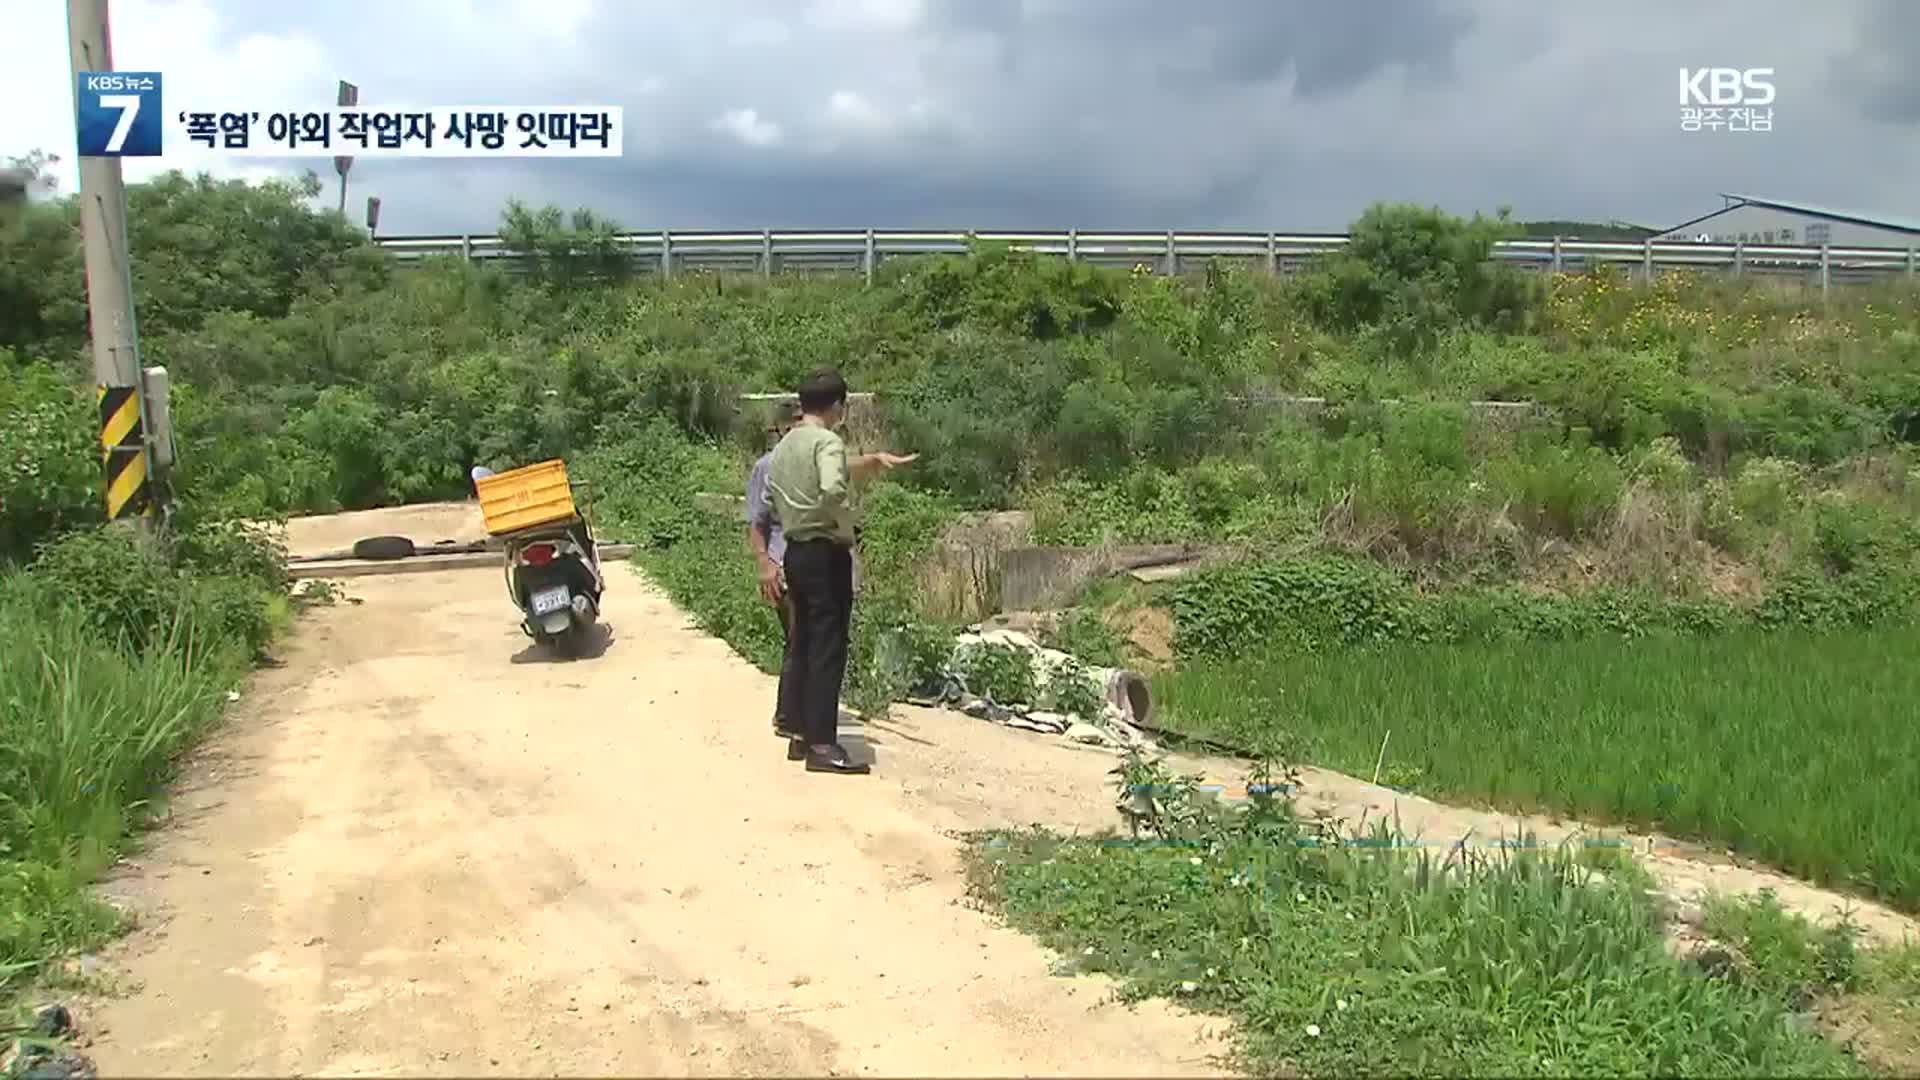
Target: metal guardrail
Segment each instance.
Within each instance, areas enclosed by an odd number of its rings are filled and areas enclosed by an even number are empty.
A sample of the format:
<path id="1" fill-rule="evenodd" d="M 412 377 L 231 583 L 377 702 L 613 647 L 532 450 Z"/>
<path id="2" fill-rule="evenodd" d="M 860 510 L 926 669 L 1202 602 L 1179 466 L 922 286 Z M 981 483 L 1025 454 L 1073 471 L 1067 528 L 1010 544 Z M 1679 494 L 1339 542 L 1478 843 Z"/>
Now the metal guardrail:
<path id="1" fill-rule="evenodd" d="M 631 232 L 617 237 L 620 247 L 637 268 L 671 277 L 676 271 L 741 272 L 817 271 L 862 273 L 870 280 L 881 261 L 898 256 L 965 255 L 973 241 L 1005 244 L 1018 249 L 1106 266 L 1141 267 L 1156 273 L 1177 274 L 1217 259 L 1258 265 L 1271 274 L 1293 273 L 1320 255 L 1338 250 L 1350 242 L 1344 234 L 1316 234 L 1181 232 L 1147 233 L 1056 231 L 1016 232 L 959 232 L 875 230 L 782 231 L 753 232 Z M 1901 248 L 1723 244 L 1682 241 L 1589 241 L 1556 238 L 1505 241 L 1495 245 L 1494 260 L 1537 270 L 1574 273 L 1608 265 L 1625 266 L 1650 279 L 1661 270 L 1702 269 L 1827 285 L 1899 277 L 1920 281 L 1920 245 Z M 524 258 L 496 235 L 422 235 L 378 237 L 375 242 L 403 262 L 448 255 L 478 261 L 517 262 Z"/>

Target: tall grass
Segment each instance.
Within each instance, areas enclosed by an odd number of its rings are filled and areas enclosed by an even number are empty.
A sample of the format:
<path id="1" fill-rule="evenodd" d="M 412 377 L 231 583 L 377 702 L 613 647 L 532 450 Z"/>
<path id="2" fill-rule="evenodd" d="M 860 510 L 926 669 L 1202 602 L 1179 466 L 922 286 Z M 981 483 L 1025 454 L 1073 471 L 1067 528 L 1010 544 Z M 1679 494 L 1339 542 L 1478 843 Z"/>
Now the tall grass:
<path id="1" fill-rule="evenodd" d="M 1459 855 L 1447 871 L 1427 852 L 1392 848 L 1390 831 L 1377 826 L 1367 847 L 1305 842 L 1334 836 L 1297 816 L 1284 798 L 1249 806 L 1239 822 L 1186 813 L 1188 795 L 1167 797 L 1171 831 L 1156 827 L 1149 842 L 1002 832 L 978 836 L 970 864 L 974 893 L 1063 955 L 1067 967 L 1118 976 L 1130 997 L 1164 996 L 1235 1020 L 1243 1065 L 1258 1075 L 1823 1075 L 1847 1075 L 1861 1071 L 1840 1049 L 1786 1023 L 1785 1006 L 1769 989 L 1703 977 L 1664 949 L 1660 908 L 1630 863 L 1599 873 L 1568 850 Z"/>
<path id="2" fill-rule="evenodd" d="M 1664 829 L 1677 835 L 1707 839 L 1815 881 L 1856 886 L 1912 911 L 1920 908 L 1920 731 L 1912 719 L 1920 691 L 1920 631 L 1908 627 L 1871 632 L 1746 634 L 1700 639 L 1583 640 L 1500 647 L 1400 647 L 1215 663 L 1165 677 L 1157 689 L 1167 724 L 1249 746 L 1278 729 L 1302 739 L 1311 761 L 1367 777 L 1387 742 L 1386 783 L 1411 783 L 1422 794 Z"/>
<path id="3" fill-rule="evenodd" d="M 110 862 L 183 752 L 218 716 L 227 689 L 244 668 L 245 649 L 228 641 L 200 649 L 195 628 L 183 614 L 162 639 L 137 653 L 104 641 L 81 611 L 71 605 L 41 606 L 26 600 L 40 591 L 6 589 L 0 594 L 0 915 L 0 987 L 30 972 L 49 957 L 98 941 L 116 921 L 82 892 L 87 880 Z"/>

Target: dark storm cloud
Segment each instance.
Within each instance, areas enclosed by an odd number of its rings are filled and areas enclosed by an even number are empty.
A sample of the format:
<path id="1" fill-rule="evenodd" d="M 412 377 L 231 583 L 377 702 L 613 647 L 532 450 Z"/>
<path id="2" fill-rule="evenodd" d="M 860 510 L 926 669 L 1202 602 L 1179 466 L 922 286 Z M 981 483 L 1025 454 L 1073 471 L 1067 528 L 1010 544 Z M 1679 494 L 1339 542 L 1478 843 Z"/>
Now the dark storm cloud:
<path id="1" fill-rule="evenodd" d="M 1879 0 L 1862 20 L 1858 46 L 1834 65 L 1833 82 L 1840 93 L 1856 97 L 1865 116 L 1892 125 L 1920 126 L 1920 4 L 1907 0 Z M 1915 178 L 1915 186 L 1920 189 L 1920 178 Z"/>
<path id="2" fill-rule="evenodd" d="M 1293 94 L 1308 101 L 1353 88 L 1392 64 L 1444 75 L 1450 72 L 1453 48 L 1475 23 L 1471 13 L 1446 0 L 1384 0 L 1363 4 L 1290 4 L 1267 0 L 1104 0 L 1100 3 L 1023 5 L 1015 0 L 945 0 L 929 9 L 930 24 L 989 33 L 1030 66 L 1065 64 L 1095 73 L 1103 63 L 1170 79 L 1173 93 L 1195 84 L 1264 84 L 1291 77 Z"/>
<path id="3" fill-rule="evenodd" d="M 1712 208 L 1729 189 L 1911 215 L 1920 185 L 1920 140 L 1895 138 L 1887 126 L 1916 118 L 1920 0 L 1752 0 L 1676 5 L 1660 0 L 1611 0 L 1606 5 L 1528 4 L 1496 0 L 1402 0 L 1350 4 L 1285 0 L 712 0 L 683 4 L 571 0 L 427 0 L 406 4 L 343 3 L 316 10 L 219 0 L 237 30 L 273 23 L 318 38 L 372 101 L 473 102 L 601 101 L 625 106 L 627 155 L 618 161 L 367 162 L 355 167 L 355 194 L 382 194 L 385 231 L 490 231 L 507 196 L 599 209 L 636 228 L 874 227 L 1338 230 L 1376 199 L 1410 200 L 1466 213 L 1510 203 L 1522 217 L 1632 220 L 1664 226 Z M 1779 93 L 1774 133 L 1740 136 L 1679 130 L 1679 66 L 1774 66 Z"/>

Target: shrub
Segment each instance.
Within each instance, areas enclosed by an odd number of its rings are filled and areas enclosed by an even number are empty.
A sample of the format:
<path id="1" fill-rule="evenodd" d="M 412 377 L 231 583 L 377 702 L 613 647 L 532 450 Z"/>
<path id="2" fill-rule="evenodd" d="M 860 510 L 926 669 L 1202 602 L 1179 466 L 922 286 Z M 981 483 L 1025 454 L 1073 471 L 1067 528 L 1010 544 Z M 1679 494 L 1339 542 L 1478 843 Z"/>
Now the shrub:
<path id="1" fill-rule="evenodd" d="M 1487 476 L 1495 498 L 1503 502 L 1514 522 L 1537 534 L 1573 538 L 1591 533 L 1617 507 L 1627 479 L 1620 463 L 1599 447 L 1576 444 L 1563 446 L 1535 440 L 1511 456 L 1498 457 L 1489 462 Z"/>
<path id="2" fill-rule="evenodd" d="M 1078 658 L 1071 657 L 1051 671 L 1042 696 L 1041 704 L 1048 710 L 1082 721 L 1091 721 L 1099 718 L 1104 710 L 1105 701 L 1101 686 Z"/>
<path id="3" fill-rule="evenodd" d="M 285 559 L 274 546 L 242 526 L 208 524 L 197 527 L 175 544 L 167 538 L 126 527 L 103 527 L 71 533 L 44 546 L 14 588 L 47 609 L 69 605 L 97 634 L 137 655 L 158 649 L 189 626 L 206 637 L 196 645 L 210 649 L 243 644 L 251 653 L 263 649 L 273 634 L 270 597 L 286 588 Z"/>
<path id="4" fill-rule="evenodd" d="M 610 439 L 576 459 L 579 476 L 589 485 L 589 495 L 605 513 L 606 529 L 616 530 L 625 539 L 653 550 L 668 550 L 682 540 L 699 535 L 702 519 L 693 505 L 697 493 L 745 491 L 746 469 L 711 443 L 688 440 L 669 419 L 656 416 L 644 419 L 617 439 Z M 744 559 L 744 531 L 735 532 Z"/>
<path id="5" fill-rule="evenodd" d="M 1119 306 L 1114 275 L 1084 264 L 1042 257 L 1001 244 L 978 243 L 967 257 L 932 257 L 895 265 L 903 267 L 890 278 L 898 284 L 908 309 L 915 318 L 944 329 L 969 322 L 1043 341 L 1067 333 L 1081 333 L 1102 329 L 1114 322 Z"/>
<path id="6" fill-rule="evenodd" d="M 1261 649 L 1313 651 L 1334 644 L 1360 645 L 1417 636 L 1410 587 L 1390 572 L 1368 563 L 1333 557 L 1242 563 L 1200 572 L 1182 581 L 1173 593 L 1170 604 L 1176 623 L 1176 650 L 1185 658 L 1226 656 Z"/>
<path id="7" fill-rule="evenodd" d="M 1119 667 L 1125 663 L 1125 647 L 1120 637 L 1100 616 L 1098 612 L 1084 608 L 1075 608 L 1067 613 L 1057 626 L 1051 636 L 1050 645 L 1086 664 L 1098 667 Z"/>
<path id="8" fill-rule="evenodd" d="M 181 613 L 183 585 L 161 541 L 153 535 L 125 527 L 103 527 L 69 534 L 42 547 L 26 578 L 49 608 L 70 603 L 96 633 L 137 653 L 170 636 Z"/>
<path id="9" fill-rule="evenodd" d="M 1300 289 L 1309 311 L 1328 328 L 1376 336 L 1389 352 L 1403 354 L 1429 350 L 1454 328 L 1473 325 L 1508 331 L 1526 328 L 1540 300 L 1539 289 L 1516 271 L 1490 263 L 1494 243 L 1514 233 L 1505 216 L 1464 221 L 1436 209 L 1376 204 L 1349 228 L 1349 244 L 1301 279 Z"/>
<path id="10" fill-rule="evenodd" d="M 8 351 L 0 348 L 0 564 L 28 559 L 37 544 L 70 530 L 98 523 L 104 517 L 95 413 L 81 390 L 49 365 L 35 364 L 18 368 Z"/>
<path id="11" fill-rule="evenodd" d="M 1028 650 L 1007 644 L 986 642 L 963 647 L 956 658 L 955 665 L 965 680 L 970 692 L 1004 705 L 1033 707 L 1039 704 L 1039 685 L 1031 654 Z"/>
<path id="12" fill-rule="evenodd" d="M 234 577 L 272 591 L 285 591 L 291 583 L 286 546 L 265 527 L 230 519 L 196 519 L 190 509 L 175 520 L 174 558 L 182 570 L 201 576 L 223 576 Z"/>

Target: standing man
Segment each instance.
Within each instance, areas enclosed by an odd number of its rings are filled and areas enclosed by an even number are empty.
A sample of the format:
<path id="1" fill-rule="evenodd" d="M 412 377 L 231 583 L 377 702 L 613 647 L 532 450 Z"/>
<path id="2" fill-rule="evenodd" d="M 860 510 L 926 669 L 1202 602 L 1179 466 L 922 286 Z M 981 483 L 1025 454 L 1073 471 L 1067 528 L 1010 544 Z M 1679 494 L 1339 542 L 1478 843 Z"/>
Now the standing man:
<path id="1" fill-rule="evenodd" d="M 871 766 L 853 762 L 837 740 L 839 698 L 845 674 L 853 594 L 852 549 L 855 538 L 848 495 L 853 476 L 877 469 L 892 469 L 912 462 L 917 455 L 870 454 L 849 461 L 843 440 L 836 430 L 844 421 L 848 387 L 837 371 L 825 367 L 808 378 L 798 390 L 801 420 L 778 444 L 769 461 L 766 484 L 785 540 L 784 577 L 792 628 L 788 662 L 793 676 L 783 684 L 781 710 L 787 723 L 800 729 L 789 742 L 789 760 L 803 760 L 809 772 L 866 774 Z"/>
<path id="2" fill-rule="evenodd" d="M 766 451 L 754 464 L 748 481 L 746 507 L 749 546 L 756 560 L 762 597 L 778 611 L 783 635 L 783 657 L 773 723 L 775 733 L 790 740 L 799 738 L 803 733 L 789 723 L 789 718 L 799 714 L 789 709 L 789 691 L 796 684 L 793 674 L 793 632 L 791 606 L 788 602 L 782 565 L 786 549 L 785 537 L 774 510 L 767 484 L 768 471 L 774 449 L 795 424 L 797 417 L 792 405 L 782 402 L 768 427 Z"/>

